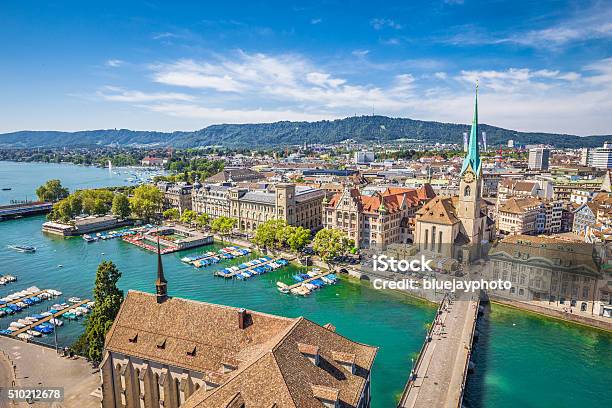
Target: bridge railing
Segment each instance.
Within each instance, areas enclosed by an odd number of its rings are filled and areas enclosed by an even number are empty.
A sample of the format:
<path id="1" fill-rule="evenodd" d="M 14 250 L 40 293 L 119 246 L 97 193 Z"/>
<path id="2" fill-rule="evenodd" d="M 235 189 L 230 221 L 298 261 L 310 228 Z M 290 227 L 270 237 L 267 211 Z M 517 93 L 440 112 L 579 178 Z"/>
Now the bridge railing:
<path id="1" fill-rule="evenodd" d="M 433 330 L 435 329 L 435 324 L 432 322 L 424 341 L 419 351 L 417 359 L 412 368 L 402 394 L 398 408 L 402 407 L 410 391 L 413 386 L 416 379 L 416 374 L 419 370 L 424 354 L 424 352 L 432 337 Z M 434 319 L 434 323 L 438 317 L 449 298 L 447 293 L 445 293 L 436 311 L 436 315 Z"/>

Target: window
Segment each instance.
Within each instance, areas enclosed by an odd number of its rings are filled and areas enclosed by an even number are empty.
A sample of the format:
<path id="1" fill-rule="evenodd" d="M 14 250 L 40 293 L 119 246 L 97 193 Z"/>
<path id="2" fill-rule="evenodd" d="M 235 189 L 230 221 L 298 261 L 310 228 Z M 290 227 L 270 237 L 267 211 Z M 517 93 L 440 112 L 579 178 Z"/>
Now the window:
<path id="1" fill-rule="evenodd" d="M 464 196 L 466 196 L 466 197 L 471 195 L 471 189 L 469 185 L 465 187 L 464 192 Z"/>

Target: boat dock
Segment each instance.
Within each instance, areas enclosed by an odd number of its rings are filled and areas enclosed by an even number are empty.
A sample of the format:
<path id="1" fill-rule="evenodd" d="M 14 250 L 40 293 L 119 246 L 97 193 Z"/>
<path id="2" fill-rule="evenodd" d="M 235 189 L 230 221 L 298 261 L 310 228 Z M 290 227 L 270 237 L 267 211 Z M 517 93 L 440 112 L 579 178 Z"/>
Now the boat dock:
<path id="1" fill-rule="evenodd" d="M 41 214 L 49 213 L 53 208 L 53 204 L 48 202 L 27 202 L 25 203 L 14 204 L 8 205 L 0 206 L 0 221 L 8 219 Z"/>
<path id="2" fill-rule="evenodd" d="M 24 300 L 47 292 L 47 290 L 40 290 L 42 291 L 35 292 L 31 294 L 27 295 L 11 301 L 8 301 L 2 305 L 0 305 L 0 307 L 10 304 L 15 304 L 23 301 Z"/>
<path id="3" fill-rule="evenodd" d="M 441 302 L 431 327 L 427 335 L 418 357 L 414 364 L 400 401 L 398 408 L 461 408 L 472 348 L 472 343 L 479 310 L 479 294 L 462 294 L 457 299 L 453 299 L 447 294 Z"/>
<path id="4" fill-rule="evenodd" d="M 59 317 L 64 314 L 67 310 L 75 308 L 87 303 L 91 301 L 88 298 L 79 302 L 71 304 L 50 316 L 48 316 L 33 323 L 16 331 L 12 332 L 10 336 L 15 337 L 20 334 L 52 319 Z"/>
<path id="5" fill-rule="evenodd" d="M 219 271 L 215 272 L 215 276 L 220 276 L 226 278 L 232 278 L 237 275 L 243 272 L 248 272 L 258 267 L 259 267 L 270 264 L 271 263 L 276 262 L 284 258 L 279 258 L 277 259 L 272 259 L 268 261 L 263 262 L 244 268 L 234 271 L 230 273 L 222 273 Z"/>
<path id="6" fill-rule="evenodd" d="M 333 272 L 328 271 L 327 272 L 323 272 L 314 276 L 292 285 L 288 285 L 286 289 L 290 291 L 303 285 L 304 284 L 309 283 L 317 279 L 320 279 L 332 273 Z"/>

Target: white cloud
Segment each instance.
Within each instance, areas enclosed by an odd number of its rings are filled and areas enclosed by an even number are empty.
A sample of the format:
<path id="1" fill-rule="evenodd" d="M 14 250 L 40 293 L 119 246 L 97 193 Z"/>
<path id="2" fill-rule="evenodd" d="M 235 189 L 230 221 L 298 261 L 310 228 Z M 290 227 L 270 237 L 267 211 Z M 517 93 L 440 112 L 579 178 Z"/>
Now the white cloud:
<path id="1" fill-rule="evenodd" d="M 205 61 L 185 60 L 150 66 L 153 82 L 164 87 L 163 92 L 146 92 L 107 87 L 97 94 L 104 100 L 131 103 L 141 108 L 174 117 L 206 121 L 202 125 L 223 122 L 262 122 L 282 120 L 318 120 L 371 112 L 372 106 L 380 114 L 429 120 L 465 123 L 470 121 L 475 81 L 480 80 L 482 120 L 493 125 L 525 131 L 545 131 L 582 134 L 612 133 L 609 113 L 612 109 L 612 58 L 590 63 L 577 72 L 552 69 L 534 69 L 526 67 L 515 67 L 499 70 L 465 70 L 457 72 L 431 70 L 431 74 L 416 74 L 399 66 L 373 84 L 361 79 L 369 67 L 365 64 L 356 67 L 348 60 L 349 76 L 341 75 L 342 66 L 333 65 L 339 69 L 332 70 L 297 54 L 273 55 L 238 51 L 230 55 L 213 57 Z M 168 92 L 167 87 L 182 89 L 189 92 Z"/>
<path id="2" fill-rule="evenodd" d="M 193 96 L 182 93 L 168 92 L 159 92 L 147 93 L 135 90 L 126 90 L 119 87 L 107 86 L 100 90 L 96 93 L 98 97 L 108 101 L 129 102 L 138 102 L 173 101 L 171 100 L 182 101 L 191 101 L 195 99 Z"/>
<path id="3" fill-rule="evenodd" d="M 381 30 L 385 28 L 390 28 L 398 30 L 402 29 L 403 27 L 402 25 L 391 19 L 381 18 L 375 18 L 370 21 L 370 25 L 376 30 Z"/>
<path id="4" fill-rule="evenodd" d="M 320 18 L 315 18 L 311 19 L 310 23 L 313 25 L 315 25 L 320 24 L 323 20 Z"/>
<path id="5" fill-rule="evenodd" d="M 110 59 L 105 62 L 105 64 L 106 66 L 111 67 L 118 67 L 124 64 L 124 61 L 117 59 Z"/>

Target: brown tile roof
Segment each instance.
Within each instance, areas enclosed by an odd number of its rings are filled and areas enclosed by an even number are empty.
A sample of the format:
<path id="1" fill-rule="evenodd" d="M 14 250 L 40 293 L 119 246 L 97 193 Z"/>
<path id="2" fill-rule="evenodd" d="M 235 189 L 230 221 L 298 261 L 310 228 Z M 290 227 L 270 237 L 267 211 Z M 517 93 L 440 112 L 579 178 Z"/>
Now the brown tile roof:
<path id="1" fill-rule="evenodd" d="M 538 206 L 542 203 L 539 199 L 530 197 L 526 198 L 519 198 L 511 197 L 500 207 L 499 211 L 508 213 L 517 214 L 523 214 L 529 209 Z"/>
<path id="2" fill-rule="evenodd" d="M 452 225 L 460 221 L 459 220 L 456 215 L 455 201 L 454 198 L 450 197 L 439 196 L 429 201 L 416 214 L 417 221 L 424 222 L 430 222 L 449 225 Z"/>
<path id="3" fill-rule="evenodd" d="M 389 187 L 384 192 L 375 194 L 371 196 L 363 195 L 355 188 L 349 190 L 350 195 L 357 203 L 358 208 L 362 211 L 368 213 L 374 213 L 378 211 L 383 203 L 388 213 L 393 213 L 401 210 L 402 203 L 406 200 L 406 203 L 409 207 L 416 206 L 431 198 L 436 197 L 429 183 L 419 189 L 398 187 Z M 338 203 L 345 193 L 336 193 L 329 202 L 329 206 L 335 207 Z"/>
<path id="4" fill-rule="evenodd" d="M 377 348 L 355 342 L 303 318 L 292 319 L 249 311 L 249 323 L 245 329 L 238 328 L 238 308 L 229 307 L 174 298 L 157 305 L 155 295 L 130 290 L 106 339 L 107 350 L 205 373 L 205 378 L 220 386 L 211 390 L 200 389 L 184 403 L 187 408 L 217 408 L 234 407 L 230 404 L 239 397 L 247 407 L 260 407 L 321 408 L 321 402 L 315 398 L 310 386 L 314 385 L 338 389 L 341 408 L 355 407 L 370 373 Z M 349 374 L 333 356 L 354 355 L 356 374 Z M 320 359 L 317 367 L 299 351 L 305 344 L 318 348 Z M 225 374 L 221 372 L 222 362 L 238 363 L 238 368 Z M 165 346 L 162 350 L 156 346 L 160 338 L 165 340 Z M 198 349 L 193 357 L 186 353 L 193 350 L 194 346 Z M 128 340 L 138 335 L 136 343 Z"/>

